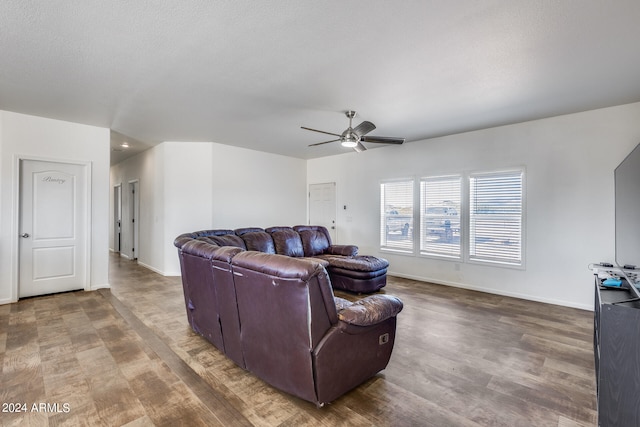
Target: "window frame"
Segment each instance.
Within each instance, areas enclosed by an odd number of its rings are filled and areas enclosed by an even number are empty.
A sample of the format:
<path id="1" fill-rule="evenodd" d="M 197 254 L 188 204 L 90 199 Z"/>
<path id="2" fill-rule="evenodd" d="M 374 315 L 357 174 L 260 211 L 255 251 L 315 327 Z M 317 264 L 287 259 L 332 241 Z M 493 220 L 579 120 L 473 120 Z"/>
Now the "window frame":
<path id="1" fill-rule="evenodd" d="M 460 173 L 456 174 L 446 174 L 422 176 L 419 181 L 418 196 L 419 207 L 418 208 L 418 222 L 419 226 L 417 243 L 418 247 L 418 253 L 421 257 L 438 259 L 456 262 L 463 262 L 465 255 L 465 232 L 466 228 L 465 223 L 465 195 L 464 174 Z M 424 225 L 423 218 L 423 209 L 425 205 L 423 186 L 427 181 L 445 180 L 452 178 L 457 179 L 459 184 L 458 191 L 459 189 L 458 199 L 459 203 L 458 214 L 459 242 L 457 255 L 453 255 L 443 252 L 429 251 L 423 248 Z"/>
<path id="2" fill-rule="evenodd" d="M 466 187 L 465 191 L 466 205 L 465 212 L 466 216 L 465 223 L 465 262 L 471 264 L 509 268 L 521 270 L 526 269 L 526 226 L 527 222 L 526 191 L 526 170 L 523 166 L 510 168 L 489 170 L 475 171 L 467 173 L 465 181 Z M 492 259 L 488 257 L 476 257 L 471 255 L 472 241 L 473 236 L 471 231 L 472 211 L 472 194 L 471 196 L 472 186 L 471 181 L 473 177 L 505 174 L 520 173 L 521 180 L 520 189 L 520 258 L 519 262 L 510 262 L 506 260 Z"/>
<path id="3" fill-rule="evenodd" d="M 452 262 L 521 270 L 526 270 L 527 222 L 527 175 L 525 166 L 515 166 L 509 168 L 466 171 L 455 173 L 446 173 L 407 177 L 392 179 L 384 179 L 379 181 L 379 196 L 382 196 L 381 189 L 383 184 L 398 182 L 412 182 L 413 190 L 412 202 L 413 214 L 413 225 L 411 233 L 412 248 L 401 248 L 384 245 L 382 239 L 382 211 L 383 201 L 379 199 L 379 238 L 379 251 L 398 255 L 419 257 Z M 520 246 L 520 262 L 508 262 L 471 256 L 471 240 L 472 236 L 470 231 L 471 203 L 471 177 L 486 175 L 495 175 L 519 172 L 521 177 Z M 422 196 L 422 183 L 425 178 L 447 177 L 448 176 L 457 176 L 461 177 L 460 225 L 460 257 L 450 256 L 424 252 L 421 247 L 422 231 L 422 223 L 421 213 L 423 201 Z"/>
<path id="4" fill-rule="evenodd" d="M 405 255 L 415 255 L 416 239 L 416 179 L 413 177 L 406 177 L 404 178 L 381 180 L 379 183 L 379 245 L 380 252 L 386 252 Z M 412 190 L 410 194 L 411 200 L 411 215 L 405 215 L 410 217 L 411 225 L 407 231 L 410 238 L 410 247 L 393 246 L 388 245 L 388 233 L 386 225 L 383 225 L 387 219 L 386 199 L 383 201 L 382 187 L 394 183 L 398 184 L 403 183 L 411 183 Z"/>

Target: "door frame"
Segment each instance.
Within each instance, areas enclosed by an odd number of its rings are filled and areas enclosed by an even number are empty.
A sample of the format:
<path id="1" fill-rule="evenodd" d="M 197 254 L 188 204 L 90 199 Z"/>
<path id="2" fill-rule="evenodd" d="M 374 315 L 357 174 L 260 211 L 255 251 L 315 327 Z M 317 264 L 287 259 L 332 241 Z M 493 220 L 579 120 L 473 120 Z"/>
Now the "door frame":
<path id="1" fill-rule="evenodd" d="M 114 215 L 114 219 L 113 223 L 114 229 L 114 233 L 113 237 L 114 241 L 113 247 L 114 253 L 120 254 L 122 247 L 121 243 L 122 235 L 122 204 L 123 200 L 122 195 L 122 183 L 113 186 L 114 191 L 113 195 Z"/>
<path id="2" fill-rule="evenodd" d="M 20 190 L 21 180 L 20 178 L 22 161 L 35 161 L 76 165 L 85 167 L 86 209 L 86 218 L 85 241 L 86 248 L 85 259 L 86 269 L 84 281 L 84 291 L 91 290 L 91 281 L 90 283 L 92 252 L 91 241 L 92 219 L 92 191 L 91 187 L 92 179 L 92 163 L 89 161 L 80 161 L 72 159 L 64 159 L 15 154 L 14 159 L 13 182 L 12 186 L 13 192 L 13 204 L 12 209 L 13 215 L 11 229 L 11 245 L 13 249 L 11 256 L 11 302 L 17 302 L 19 293 L 19 274 L 20 258 L 19 254 L 20 236 L 19 237 L 21 216 L 20 205 Z"/>
<path id="3" fill-rule="evenodd" d="M 129 254 L 131 260 L 134 261 L 138 260 L 140 251 L 139 249 L 140 243 L 139 238 L 140 216 L 140 180 L 136 178 L 128 181 L 129 189 L 128 187 L 129 195 L 129 219 L 128 217 L 129 225 L 131 230 L 130 243 L 131 244 Z"/>

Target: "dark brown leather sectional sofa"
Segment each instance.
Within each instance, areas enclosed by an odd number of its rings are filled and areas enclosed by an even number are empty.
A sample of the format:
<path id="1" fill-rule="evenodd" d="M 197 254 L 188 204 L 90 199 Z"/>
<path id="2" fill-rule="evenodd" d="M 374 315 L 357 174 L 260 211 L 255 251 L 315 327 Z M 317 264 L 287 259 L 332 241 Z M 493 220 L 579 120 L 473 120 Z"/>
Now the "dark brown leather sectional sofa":
<path id="1" fill-rule="evenodd" d="M 212 230 L 180 235 L 175 241 L 179 254 L 188 320 L 193 330 L 204 337 L 241 367 L 253 373 L 275 387 L 320 406 L 332 401 L 368 379 L 387 366 L 395 340 L 396 318 L 403 306 L 400 300 L 392 296 L 379 294 L 367 296 L 353 303 L 334 296 L 329 271 L 330 261 L 322 258 L 287 255 L 255 250 L 273 244 L 274 251 L 295 247 L 286 242 L 294 240 L 290 227 L 278 227 L 278 231 L 287 231 L 269 241 L 262 233 L 269 233 L 261 229 L 242 229 L 228 234 Z M 323 254 L 338 257 L 343 253 L 353 253 L 353 247 L 336 246 L 323 249 Z M 326 246 L 321 238 L 307 240 L 303 251 Z M 239 238 L 245 247 L 238 247 Z"/>
<path id="2" fill-rule="evenodd" d="M 300 225 L 293 227 L 272 227 L 264 229 L 255 227 L 243 228 L 232 230 L 205 230 L 186 234 L 182 236 L 198 238 L 220 246 L 233 246 L 248 250 L 279 254 L 292 257 L 310 257 L 319 258 L 327 262 L 326 266 L 334 289 L 339 289 L 359 293 L 369 293 L 377 291 L 386 285 L 386 274 L 389 263 L 386 259 L 369 256 L 358 255 L 358 247 L 353 245 L 333 245 L 328 230 L 323 226 Z"/>

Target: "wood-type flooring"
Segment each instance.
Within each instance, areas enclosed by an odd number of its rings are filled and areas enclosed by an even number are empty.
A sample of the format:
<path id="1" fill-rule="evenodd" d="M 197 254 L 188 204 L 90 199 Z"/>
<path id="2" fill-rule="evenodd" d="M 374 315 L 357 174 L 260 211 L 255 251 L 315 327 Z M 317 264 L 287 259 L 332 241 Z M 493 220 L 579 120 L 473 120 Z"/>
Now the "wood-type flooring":
<path id="1" fill-rule="evenodd" d="M 189 328 L 186 318 L 180 277 L 164 277 L 112 253 L 110 269 L 111 288 L 88 293 L 82 291 L 31 298 L 0 306 L 0 421 L 3 426 L 429 426 L 445 427 L 450 426 L 594 426 L 596 421 L 592 312 L 391 277 L 383 292 L 401 297 L 405 308 L 399 315 L 394 353 L 386 370 L 320 410 L 314 405 L 278 391 L 236 365 Z M 359 296 L 336 292 L 340 296 L 356 300 Z M 585 293 L 592 290 L 585 282 Z"/>

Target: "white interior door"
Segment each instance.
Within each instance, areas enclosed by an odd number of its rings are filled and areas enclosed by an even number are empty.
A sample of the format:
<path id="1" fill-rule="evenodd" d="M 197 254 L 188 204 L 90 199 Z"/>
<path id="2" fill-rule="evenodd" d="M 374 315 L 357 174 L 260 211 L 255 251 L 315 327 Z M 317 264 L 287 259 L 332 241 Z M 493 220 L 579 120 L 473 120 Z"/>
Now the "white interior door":
<path id="1" fill-rule="evenodd" d="M 20 214 L 19 275 L 19 297 L 25 297 L 87 288 L 87 233 L 88 222 L 87 166 L 83 165 L 29 160 L 20 160 Z"/>
<path id="2" fill-rule="evenodd" d="M 322 225 L 328 229 L 333 242 L 336 242 L 337 237 L 336 228 L 336 183 L 324 183 L 322 184 L 311 184 L 309 187 L 309 225 Z"/>

